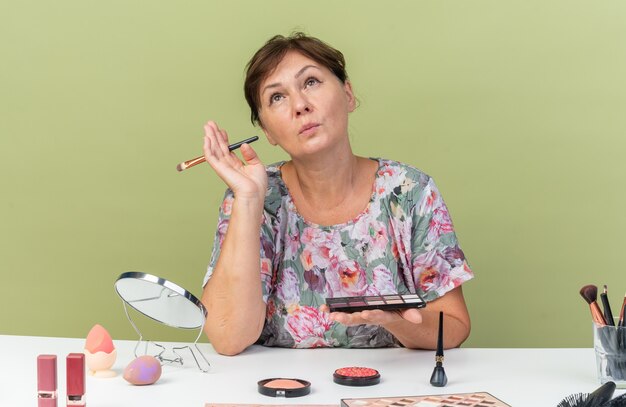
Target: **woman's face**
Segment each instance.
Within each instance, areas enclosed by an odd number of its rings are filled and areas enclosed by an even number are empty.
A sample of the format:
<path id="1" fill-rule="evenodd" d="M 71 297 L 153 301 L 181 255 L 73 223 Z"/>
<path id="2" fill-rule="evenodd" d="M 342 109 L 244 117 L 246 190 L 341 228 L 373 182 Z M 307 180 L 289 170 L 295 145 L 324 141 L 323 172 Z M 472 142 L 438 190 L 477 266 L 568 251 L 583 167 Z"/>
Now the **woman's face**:
<path id="1" fill-rule="evenodd" d="M 270 143 L 281 146 L 290 156 L 296 158 L 323 152 L 343 143 L 348 143 L 348 114 L 355 109 L 355 99 L 349 82 L 343 83 L 326 67 L 294 51 L 289 51 L 276 68 L 262 83 L 260 89 L 260 104 L 259 115 L 262 127 Z"/>

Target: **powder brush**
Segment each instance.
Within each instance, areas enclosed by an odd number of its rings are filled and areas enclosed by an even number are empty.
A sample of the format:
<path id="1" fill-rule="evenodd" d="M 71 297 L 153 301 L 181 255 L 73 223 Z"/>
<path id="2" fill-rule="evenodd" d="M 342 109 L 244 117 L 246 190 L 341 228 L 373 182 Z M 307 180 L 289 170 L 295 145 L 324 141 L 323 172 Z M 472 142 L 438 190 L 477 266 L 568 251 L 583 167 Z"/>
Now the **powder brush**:
<path id="1" fill-rule="evenodd" d="M 591 393 L 577 393 L 568 396 L 559 403 L 556 407 L 605 407 L 612 397 L 616 388 L 616 383 L 609 381 L 601 386 Z M 620 407 L 620 404 L 616 405 Z"/>
<path id="2" fill-rule="evenodd" d="M 606 321 L 596 301 L 597 299 L 597 287 L 594 285 L 584 285 L 580 290 L 580 294 L 583 298 L 589 305 L 592 316 L 593 321 L 599 325 L 607 325 Z"/>

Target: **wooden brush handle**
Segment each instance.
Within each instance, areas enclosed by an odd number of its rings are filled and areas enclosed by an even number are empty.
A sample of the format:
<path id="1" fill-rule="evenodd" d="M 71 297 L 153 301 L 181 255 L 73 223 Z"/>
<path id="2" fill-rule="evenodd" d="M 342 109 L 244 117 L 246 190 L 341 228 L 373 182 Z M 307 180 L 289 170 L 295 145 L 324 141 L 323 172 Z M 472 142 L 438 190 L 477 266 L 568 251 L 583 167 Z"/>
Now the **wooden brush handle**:
<path id="1" fill-rule="evenodd" d="M 590 308 L 593 320 L 599 325 L 607 325 L 607 323 L 597 303 L 593 302 L 590 304 Z"/>

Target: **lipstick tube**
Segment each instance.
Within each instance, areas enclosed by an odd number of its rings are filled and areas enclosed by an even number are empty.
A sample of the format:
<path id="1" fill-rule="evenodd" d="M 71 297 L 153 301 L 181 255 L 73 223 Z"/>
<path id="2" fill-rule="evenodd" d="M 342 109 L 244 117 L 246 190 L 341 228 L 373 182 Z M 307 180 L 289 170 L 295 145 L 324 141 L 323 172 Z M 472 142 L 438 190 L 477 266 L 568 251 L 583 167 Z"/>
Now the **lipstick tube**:
<path id="1" fill-rule="evenodd" d="M 57 359 L 56 355 L 39 355 L 37 358 L 37 373 L 38 407 L 57 407 Z"/>
<path id="2" fill-rule="evenodd" d="M 66 359 L 67 389 L 67 407 L 72 407 L 77 406 L 84 407 L 86 406 L 85 393 L 85 355 L 82 353 L 69 353 Z"/>

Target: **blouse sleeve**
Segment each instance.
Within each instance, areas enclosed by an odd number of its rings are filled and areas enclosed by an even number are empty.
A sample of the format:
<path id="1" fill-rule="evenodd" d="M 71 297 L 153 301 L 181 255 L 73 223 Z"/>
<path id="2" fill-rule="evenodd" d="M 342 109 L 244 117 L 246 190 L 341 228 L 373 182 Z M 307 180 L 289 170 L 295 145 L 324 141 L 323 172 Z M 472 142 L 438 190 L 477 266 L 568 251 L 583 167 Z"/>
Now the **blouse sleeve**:
<path id="1" fill-rule="evenodd" d="M 447 292 L 459 286 L 466 281 L 473 278 L 473 274 L 458 243 L 451 219 L 447 208 L 432 178 L 429 178 L 412 211 L 411 255 L 413 280 L 416 288 L 426 301 L 431 301 L 442 296 Z"/>
<path id="2" fill-rule="evenodd" d="M 261 242 L 260 249 L 260 276 L 262 283 L 263 299 L 266 303 L 271 290 L 272 284 L 275 279 L 273 266 L 275 254 L 275 236 L 271 222 L 271 217 L 264 211 L 261 228 L 260 237 Z M 212 274 L 219 257 L 222 245 L 228 229 L 234 197 L 232 190 L 228 189 L 225 194 L 224 198 L 220 207 L 218 220 L 212 253 L 206 273 L 203 282 L 203 287 L 206 285 Z M 245 256 L 245 253 L 240 254 Z"/>

